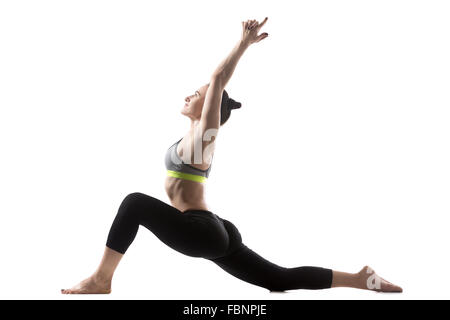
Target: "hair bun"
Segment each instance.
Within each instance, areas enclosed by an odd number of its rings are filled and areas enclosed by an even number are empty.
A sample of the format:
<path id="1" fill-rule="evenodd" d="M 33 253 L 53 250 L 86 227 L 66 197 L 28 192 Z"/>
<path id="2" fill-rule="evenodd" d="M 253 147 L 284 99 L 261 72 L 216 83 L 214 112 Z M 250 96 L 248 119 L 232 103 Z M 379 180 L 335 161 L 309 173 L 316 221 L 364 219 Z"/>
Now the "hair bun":
<path id="1" fill-rule="evenodd" d="M 229 110 L 237 109 L 241 107 L 241 103 L 234 100 L 235 99 L 229 98 L 228 105 Z"/>

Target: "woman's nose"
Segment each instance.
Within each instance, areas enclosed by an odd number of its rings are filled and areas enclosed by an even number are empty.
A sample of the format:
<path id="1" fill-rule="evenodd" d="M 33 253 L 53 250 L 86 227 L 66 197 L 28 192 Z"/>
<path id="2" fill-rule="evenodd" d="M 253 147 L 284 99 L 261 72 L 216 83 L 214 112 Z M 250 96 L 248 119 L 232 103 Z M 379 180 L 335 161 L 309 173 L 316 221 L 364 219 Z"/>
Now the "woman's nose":
<path id="1" fill-rule="evenodd" d="M 189 97 L 186 97 L 185 100 L 187 102 L 191 101 L 190 100 Z"/>

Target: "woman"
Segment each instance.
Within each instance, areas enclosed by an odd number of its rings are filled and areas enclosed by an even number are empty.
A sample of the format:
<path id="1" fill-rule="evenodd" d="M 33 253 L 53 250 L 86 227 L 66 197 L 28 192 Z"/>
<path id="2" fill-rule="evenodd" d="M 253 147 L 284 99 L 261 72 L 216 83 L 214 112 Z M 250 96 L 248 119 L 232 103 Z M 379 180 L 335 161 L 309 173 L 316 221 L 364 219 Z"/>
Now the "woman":
<path id="1" fill-rule="evenodd" d="M 212 75 L 209 84 L 202 86 L 192 95 L 185 98 L 186 103 L 181 113 L 191 119 L 191 127 L 188 133 L 169 148 L 166 155 L 167 177 L 165 187 L 172 206 L 150 196 L 140 193 L 129 194 L 123 201 L 114 220 L 109 233 L 103 258 L 97 270 L 89 277 L 71 289 L 62 289 L 62 294 L 99 293 L 110 293 L 113 274 L 118 264 L 135 237 L 140 224 L 152 232 L 163 242 L 172 248 L 188 256 L 204 258 L 213 262 L 230 274 L 249 283 L 265 288 L 270 291 L 282 291 L 294 289 L 321 289 L 335 287 L 348 287 L 389 292 L 402 292 L 401 288 L 386 281 L 376 274 L 367 266 L 357 273 L 346 273 L 324 268 L 308 266 L 291 268 L 281 267 L 264 259 L 242 243 L 241 235 L 234 224 L 209 211 L 204 198 L 204 183 L 209 176 L 218 129 L 228 120 L 231 110 L 241 107 L 239 103 L 230 98 L 224 88 L 231 77 L 240 58 L 249 46 L 268 37 L 267 33 L 257 34 L 267 21 L 267 17 L 260 23 L 254 19 L 243 23 L 242 36 L 227 58 L 219 65 Z"/>

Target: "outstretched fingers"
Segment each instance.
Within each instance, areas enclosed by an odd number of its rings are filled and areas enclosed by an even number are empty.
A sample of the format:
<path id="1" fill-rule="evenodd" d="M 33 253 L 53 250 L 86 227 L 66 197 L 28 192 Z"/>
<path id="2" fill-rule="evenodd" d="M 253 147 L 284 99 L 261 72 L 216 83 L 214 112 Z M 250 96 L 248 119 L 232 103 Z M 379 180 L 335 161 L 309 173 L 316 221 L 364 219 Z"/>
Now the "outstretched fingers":
<path id="1" fill-rule="evenodd" d="M 267 36 L 268 38 L 268 33 L 263 33 L 257 37 L 256 42 L 258 42 L 266 38 Z"/>
<path id="2" fill-rule="evenodd" d="M 258 26 L 258 30 L 263 27 L 266 22 L 267 22 L 268 18 L 267 16 Z"/>
<path id="3" fill-rule="evenodd" d="M 242 21 L 242 26 L 250 30 L 255 28 L 255 29 L 259 31 L 262 27 L 267 22 L 268 18 L 267 16 L 261 23 L 258 23 L 258 21 L 253 19 L 254 20 L 247 20 L 246 22 Z"/>
<path id="4" fill-rule="evenodd" d="M 258 42 L 266 38 L 267 36 L 268 38 L 268 33 L 265 32 L 263 33 L 256 38 L 256 42 Z M 267 22 L 268 18 L 267 16 L 261 23 L 256 26 L 256 30 L 259 31 L 262 27 Z"/>

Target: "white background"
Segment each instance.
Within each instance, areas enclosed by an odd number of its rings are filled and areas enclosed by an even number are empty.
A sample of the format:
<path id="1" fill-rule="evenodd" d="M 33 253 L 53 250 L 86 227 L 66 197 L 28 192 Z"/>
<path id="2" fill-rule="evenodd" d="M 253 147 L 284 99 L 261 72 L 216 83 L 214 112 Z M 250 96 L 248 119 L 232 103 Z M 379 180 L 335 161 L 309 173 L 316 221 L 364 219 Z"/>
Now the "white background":
<path id="1" fill-rule="evenodd" d="M 450 209 L 450 126 L 450 36 L 450 4 L 446 1 L 145 1 L 2 1 L 0 5 L 0 245 L 0 299 L 60 299 L 388 299 L 449 298 L 448 216 Z M 261 19 L 270 17 L 261 32 L 268 32 L 270 37 L 247 49 L 226 89 L 242 106 L 222 129 L 207 189 L 208 204 L 213 212 L 237 225 L 245 244 L 272 262 L 288 267 L 315 265 L 354 273 L 367 264 L 383 277 L 403 287 L 404 294 L 382 294 L 346 288 L 316 291 L 295 290 L 276 294 L 234 278 L 207 260 L 183 256 L 165 245 L 143 227 L 116 272 L 111 296 L 60 296 L 60 288 L 71 287 L 94 272 L 101 257 L 109 228 L 123 198 L 129 193 L 139 191 L 169 202 L 163 187 L 165 175 L 164 152 L 189 129 L 189 120 L 180 114 L 185 98 L 208 81 L 212 72 L 229 53 L 241 36 L 241 20 Z"/>

